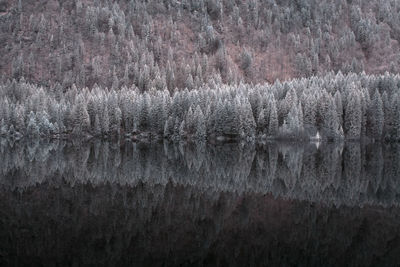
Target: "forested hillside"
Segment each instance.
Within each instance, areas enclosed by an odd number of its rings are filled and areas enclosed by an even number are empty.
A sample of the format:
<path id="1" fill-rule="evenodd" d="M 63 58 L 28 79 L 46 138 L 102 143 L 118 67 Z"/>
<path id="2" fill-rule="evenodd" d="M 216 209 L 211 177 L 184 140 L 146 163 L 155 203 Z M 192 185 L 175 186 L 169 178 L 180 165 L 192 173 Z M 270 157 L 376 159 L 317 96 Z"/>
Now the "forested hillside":
<path id="1" fill-rule="evenodd" d="M 253 140 L 257 138 L 309 139 L 318 132 L 326 139 L 346 139 L 400 140 L 400 78 L 396 74 L 400 68 L 400 2 L 391 0 L 380 1 L 252 0 L 113 1 L 57 0 L 17 1 L 0 0 L 0 75 L 0 134 L 6 136 L 87 137 L 92 136 L 111 137 L 132 136 L 136 137 L 199 140 L 224 138 Z"/>
<path id="2" fill-rule="evenodd" d="M 245 0 L 148 0 L 113 1 L 109 0 L 40 0 L 36 1 L 20 0 L 0 0 L 0 73 L 5 79 L 25 77 L 27 81 L 45 85 L 57 85 L 58 90 L 69 88 L 74 84 L 79 88 L 96 84 L 113 88 L 135 85 L 142 91 L 155 87 L 157 89 L 196 88 L 214 76 L 220 76 L 223 82 L 230 84 L 240 81 L 257 83 L 321 74 L 328 70 L 357 73 L 364 70 L 369 74 L 377 74 L 386 71 L 397 72 L 399 68 L 400 14 L 400 2 L 396 0 L 374 0 L 370 1 L 352 0 Z"/>
<path id="3" fill-rule="evenodd" d="M 91 90 L 85 88 L 79 90 L 74 86 L 63 94 L 57 87 L 40 87 L 27 83 L 23 79 L 19 82 L 13 81 L 0 85 L 0 134 L 18 137 L 25 136 L 50 136 L 58 138 L 68 136 L 76 137 L 93 136 L 118 138 L 122 135 L 157 139 L 162 137 L 174 140 L 199 140 L 225 138 L 252 140 L 257 138 L 309 139 L 319 131 L 325 139 L 347 139 L 400 140 L 400 76 L 396 75 L 371 76 L 364 74 L 335 75 L 331 73 L 323 77 L 297 79 L 282 83 L 250 85 L 246 84 L 227 85 L 217 80 L 197 89 L 177 91 L 172 94 L 166 89 L 158 91 L 154 89 L 141 93 L 137 87 L 124 87 L 110 90 L 96 86 Z"/>

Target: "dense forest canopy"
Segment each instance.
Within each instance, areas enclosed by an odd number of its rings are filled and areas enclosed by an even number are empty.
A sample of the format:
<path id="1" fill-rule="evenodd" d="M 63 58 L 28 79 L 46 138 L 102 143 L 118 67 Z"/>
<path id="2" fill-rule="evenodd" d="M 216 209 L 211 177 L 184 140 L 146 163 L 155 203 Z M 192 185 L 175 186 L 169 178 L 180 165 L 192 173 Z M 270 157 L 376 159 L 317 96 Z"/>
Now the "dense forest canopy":
<path id="1" fill-rule="evenodd" d="M 99 0 L 41 0 L 37 1 L 15 0 L 0 0 L 0 53 L 2 57 L 0 72 L 7 78 L 21 78 L 44 85 L 58 83 L 65 89 L 75 84 L 78 88 L 86 86 L 91 87 L 96 83 L 100 86 L 115 87 L 137 85 L 142 91 L 152 87 L 187 88 L 197 87 L 214 75 L 220 75 L 224 83 L 272 81 L 320 74 L 326 71 L 359 72 L 364 70 L 368 73 L 373 74 L 399 70 L 400 12 L 400 2 L 396 0 L 370 1 L 352 0 L 295 0 L 180 0 L 121 1 Z"/>
<path id="2" fill-rule="evenodd" d="M 221 80 L 214 80 L 198 89 L 177 91 L 171 93 L 166 89 L 141 92 L 137 87 L 123 87 L 116 89 L 109 89 L 96 86 L 91 90 L 84 88 L 79 90 L 74 86 L 64 93 L 56 87 L 41 87 L 25 82 L 23 78 L 18 82 L 14 80 L 0 85 L 0 135 L 22 136 L 83 137 L 92 136 L 105 137 L 136 136 L 157 139 L 161 137 L 178 141 L 185 139 L 203 141 L 207 139 L 231 138 L 249 140 L 260 138 L 308 139 L 318 133 L 327 139 L 345 139 L 400 140 L 400 76 L 388 74 L 377 76 L 351 74 L 347 75 L 331 73 L 323 77 L 303 78 L 281 83 L 251 85 L 247 84 L 229 85 L 223 84 Z"/>
<path id="3" fill-rule="evenodd" d="M 29 136 L 104 136 L 139 135 L 154 138 L 201 140 L 223 137 L 253 140 L 258 137 L 271 138 L 307 139 L 318 134 L 327 139 L 351 139 L 398 140 L 400 136 L 400 99 L 398 70 L 400 58 L 400 1 L 390 0 L 381 1 L 249 0 L 116 1 L 100 0 L 55 1 L 14 1 L 0 0 L 0 51 L 3 59 L 0 63 L 0 134 L 14 137 Z"/>

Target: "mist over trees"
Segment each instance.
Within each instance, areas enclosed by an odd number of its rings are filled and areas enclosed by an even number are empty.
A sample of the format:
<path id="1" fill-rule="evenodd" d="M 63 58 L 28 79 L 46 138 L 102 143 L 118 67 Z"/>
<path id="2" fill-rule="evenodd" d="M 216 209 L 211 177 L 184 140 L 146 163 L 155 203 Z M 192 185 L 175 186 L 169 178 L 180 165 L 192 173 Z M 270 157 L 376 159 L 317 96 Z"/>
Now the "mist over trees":
<path id="1" fill-rule="evenodd" d="M 258 139 L 285 139 L 308 140 L 318 133 L 323 139 L 332 140 L 349 139 L 358 140 L 362 139 L 400 141 L 400 76 L 387 73 L 383 75 L 351 74 L 345 75 L 339 74 L 328 73 L 327 76 L 296 79 L 290 81 L 252 85 L 241 83 L 237 85 L 228 85 L 217 79 L 192 90 L 178 90 L 171 93 L 166 87 L 162 90 L 151 89 L 143 92 L 136 86 L 129 87 L 124 86 L 109 89 L 97 86 L 79 89 L 75 86 L 63 93 L 57 86 L 43 87 L 28 83 L 24 80 L 9 80 L 0 85 L 0 135 L 18 139 L 25 136 L 34 138 L 45 137 L 57 138 L 90 137 L 119 138 L 123 136 L 137 138 L 200 141 L 220 139 L 238 139 L 251 141 Z"/>

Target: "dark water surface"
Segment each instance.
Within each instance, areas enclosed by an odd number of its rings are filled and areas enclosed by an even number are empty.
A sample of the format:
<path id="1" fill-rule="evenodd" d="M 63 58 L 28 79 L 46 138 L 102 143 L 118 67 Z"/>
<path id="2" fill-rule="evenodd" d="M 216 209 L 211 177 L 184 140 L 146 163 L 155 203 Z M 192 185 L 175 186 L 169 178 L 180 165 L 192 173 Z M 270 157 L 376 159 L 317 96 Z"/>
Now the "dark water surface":
<path id="1" fill-rule="evenodd" d="M 273 143 L 262 146 L 240 145 L 236 144 L 212 145 L 107 143 L 98 141 L 81 144 L 73 144 L 64 142 L 12 143 L 2 140 L 0 146 L 0 266 L 400 266 L 400 144 L 393 145 L 348 143 L 344 144 L 295 144 Z"/>

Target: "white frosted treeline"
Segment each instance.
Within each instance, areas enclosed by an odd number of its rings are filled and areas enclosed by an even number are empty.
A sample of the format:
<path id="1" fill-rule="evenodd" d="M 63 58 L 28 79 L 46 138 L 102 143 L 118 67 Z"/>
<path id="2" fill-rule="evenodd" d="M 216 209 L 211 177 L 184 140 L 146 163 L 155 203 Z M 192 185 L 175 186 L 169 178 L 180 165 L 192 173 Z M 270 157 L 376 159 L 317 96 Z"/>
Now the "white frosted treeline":
<path id="1" fill-rule="evenodd" d="M 11 146 L 5 143 L 1 145 L 0 178 L 0 186 L 15 190 L 24 190 L 37 184 L 66 182 L 71 185 L 91 182 L 94 186 L 109 183 L 124 186 L 136 186 L 142 183 L 153 185 L 165 185 L 171 182 L 176 185 L 192 186 L 202 191 L 217 192 L 235 192 L 239 194 L 250 192 L 269 194 L 278 197 L 339 205 L 381 205 L 386 206 L 399 205 L 400 176 L 400 167 L 396 163 L 400 157 L 400 149 L 398 145 L 383 145 L 379 144 L 361 145 L 357 142 L 342 144 L 323 144 L 317 149 L 314 144 L 294 145 L 274 143 L 262 147 L 231 145 L 216 146 L 181 144 L 135 144 L 129 143 L 122 145 L 97 141 L 90 144 L 75 146 L 68 145 L 62 141 L 47 143 L 16 143 Z"/>
<path id="2" fill-rule="evenodd" d="M 256 138 L 301 139 L 309 139 L 318 133 L 324 139 L 368 139 L 396 141 L 400 139 L 400 76 L 391 74 L 377 76 L 362 74 L 352 74 L 346 75 L 330 73 L 323 77 L 317 77 L 265 84 L 250 85 L 248 84 L 226 85 L 213 80 L 199 89 L 170 92 L 166 90 L 140 92 L 136 87 L 115 89 L 101 88 L 97 86 L 91 89 L 85 88 L 78 89 L 74 86 L 65 93 L 52 87 L 46 88 L 26 83 L 23 79 L 19 81 L 10 81 L 0 85 L 0 135 L 16 138 L 27 137 L 33 138 L 44 137 L 58 138 L 75 137 L 88 137 L 119 138 L 123 136 L 139 138 L 164 138 L 172 140 L 196 140 L 229 139 L 256 140 Z"/>

